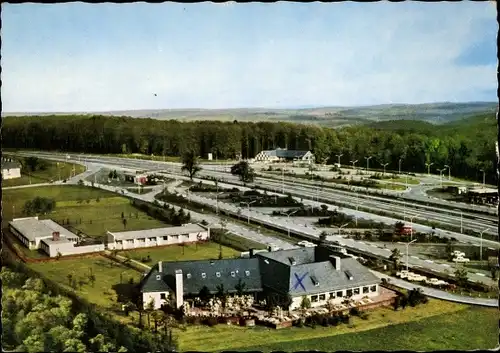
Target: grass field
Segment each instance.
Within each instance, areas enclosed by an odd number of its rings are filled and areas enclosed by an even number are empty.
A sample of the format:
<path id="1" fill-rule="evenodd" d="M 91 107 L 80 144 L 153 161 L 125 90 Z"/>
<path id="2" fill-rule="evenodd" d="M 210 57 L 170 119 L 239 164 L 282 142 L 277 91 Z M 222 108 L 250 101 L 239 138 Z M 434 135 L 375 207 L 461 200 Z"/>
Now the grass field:
<path id="1" fill-rule="evenodd" d="M 389 180 L 393 182 L 404 183 L 406 183 L 406 178 L 402 177 L 397 177 L 399 178 L 389 179 Z M 408 184 L 416 185 L 420 184 L 420 181 L 416 179 L 410 178 L 408 178 Z"/>
<path id="2" fill-rule="evenodd" d="M 193 326 L 178 332 L 180 350 L 215 351 L 225 350 L 262 351 L 266 352 L 277 351 L 320 350 L 326 351 L 343 350 L 421 350 L 493 348 L 496 344 L 498 337 L 498 314 L 495 309 L 469 308 L 463 305 L 431 299 L 427 305 L 395 311 L 390 308 L 380 308 L 371 312 L 367 321 L 354 317 L 350 325 L 341 325 L 337 327 L 295 328 L 276 330 L 260 327 L 249 328 L 220 325 L 211 328 L 204 326 Z"/>
<path id="3" fill-rule="evenodd" d="M 125 251 L 121 251 L 117 254 L 124 256 L 127 254 L 131 258 L 139 261 L 143 258 L 149 255 L 152 261 L 146 264 L 150 266 L 159 261 L 184 261 L 199 260 L 218 259 L 219 253 L 219 244 L 212 242 L 208 242 L 206 243 L 198 244 L 198 247 L 194 244 L 190 244 L 183 247 L 176 245 L 165 247 Z M 222 246 L 222 254 L 224 258 L 232 258 L 240 256 L 240 252 L 226 246 Z"/>
<path id="4" fill-rule="evenodd" d="M 388 183 L 378 183 L 376 186 L 376 188 L 380 189 L 397 190 L 406 190 L 406 187 L 403 185 Z"/>
<path id="5" fill-rule="evenodd" d="M 59 221 L 69 219 L 71 226 L 91 236 L 101 236 L 106 234 L 106 230 L 112 231 L 135 230 L 165 227 L 170 225 L 154 219 L 130 205 L 128 199 L 107 191 L 79 186 L 43 186 L 45 187 L 4 190 L 3 199 L 4 203 L 3 220 L 8 221 L 15 217 L 23 217 L 22 210 L 25 202 L 37 196 L 53 198 L 56 200 L 56 208 L 52 213 L 39 217 L 53 219 Z M 121 218 L 122 211 L 128 222 L 126 228 L 124 228 Z M 82 224 L 75 224 L 81 219 Z M 99 197 L 99 202 L 95 201 Z"/>
<path id="6" fill-rule="evenodd" d="M 73 176 L 73 166 L 75 169 L 75 175 L 85 172 L 85 167 L 81 165 L 77 164 L 62 162 L 57 163 L 53 161 L 43 160 L 47 165 L 46 170 L 39 170 L 34 172 L 29 175 L 22 170 L 21 178 L 14 179 L 10 179 L 2 181 L 2 187 L 16 186 L 32 184 L 37 184 L 50 182 L 52 180 L 63 180 Z"/>
<path id="7" fill-rule="evenodd" d="M 122 277 L 123 283 L 127 283 L 131 277 L 137 284 L 141 277 L 140 273 L 121 265 L 101 256 L 94 256 L 92 257 L 84 257 L 77 259 L 71 259 L 42 263 L 32 263 L 28 266 L 37 271 L 66 288 L 71 289 L 69 282 L 68 275 L 70 274 L 78 281 L 80 278 L 86 282 L 81 288 L 77 287 L 75 291 L 81 297 L 104 308 L 109 309 L 116 308 L 116 292 L 113 286 L 120 285 L 120 274 Z M 88 280 L 90 270 L 95 277 L 95 282 L 93 286 Z"/>

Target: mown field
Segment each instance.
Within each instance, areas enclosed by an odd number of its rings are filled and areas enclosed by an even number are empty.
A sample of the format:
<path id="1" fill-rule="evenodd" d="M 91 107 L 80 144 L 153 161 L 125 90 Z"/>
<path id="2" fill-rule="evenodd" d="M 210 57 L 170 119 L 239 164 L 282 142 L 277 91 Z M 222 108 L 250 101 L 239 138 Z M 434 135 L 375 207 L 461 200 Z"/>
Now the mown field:
<path id="1" fill-rule="evenodd" d="M 66 186 L 46 186 L 34 188 L 10 189 L 4 190 L 3 197 L 4 206 L 3 213 L 3 221 L 10 221 L 14 217 L 26 216 L 22 213 L 25 202 L 37 196 L 56 199 L 56 208 L 50 214 L 39 216 L 40 219 L 51 219 L 66 222 L 69 218 L 70 226 L 74 229 L 79 230 L 90 236 L 97 237 L 105 235 L 107 231 L 137 230 L 164 227 L 168 227 L 169 225 L 150 217 L 145 213 L 135 208 L 130 204 L 128 199 L 108 191 L 81 186 Z M 126 228 L 123 224 L 121 216 L 122 212 L 127 220 Z"/>
<path id="2" fill-rule="evenodd" d="M 52 181 L 68 179 L 74 175 L 77 175 L 85 172 L 85 167 L 81 165 L 71 163 L 43 160 L 47 168 L 44 170 L 39 170 L 28 173 L 23 167 L 21 170 L 21 178 L 4 180 L 2 182 L 2 187 L 19 186 L 24 185 L 46 183 Z"/>
<path id="3" fill-rule="evenodd" d="M 498 343 L 498 310 L 479 308 L 431 299 L 427 305 L 395 311 L 390 308 L 381 308 L 371 312 L 367 321 L 354 317 L 350 324 L 336 327 L 296 328 L 277 330 L 260 327 L 249 328 L 220 325 L 211 328 L 204 326 L 189 327 L 184 331 L 178 331 L 180 347 L 182 351 L 192 350 L 213 352 L 224 350 L 247 351 L 298 351 L 313 350 L 328 351 L 347 350 L 351 351 L 394 350 L 428 351 L 450 349 L 493 349 Z"/>

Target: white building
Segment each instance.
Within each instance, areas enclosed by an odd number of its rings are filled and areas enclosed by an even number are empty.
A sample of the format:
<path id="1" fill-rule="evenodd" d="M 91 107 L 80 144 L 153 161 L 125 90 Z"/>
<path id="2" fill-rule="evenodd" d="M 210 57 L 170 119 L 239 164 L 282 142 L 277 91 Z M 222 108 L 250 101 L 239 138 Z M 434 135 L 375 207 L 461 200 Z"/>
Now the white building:
<path id="1" fill-rule="evenodd" d="M 288 161 L 299 162 L 314 163 L 314 155 L 310 151 L 306 151 L 290 150 L 279 148 L 275 150 L 268 150 L 262 151 L 255 156 L 254 160 L 257 162 L 271 162 Z"/>
<path id="2" fill-rule="evenodd" d="M 51 220 L 39 220 L 38 217 L 15 218 L 9 224 L 9 230 L 15 236 L 27 247 L 32 250 L 41 249 L 51 257 L 73 255 L 96 252 L 104 251 L 104 244 L 84 242 L 78 236 Z"/>
<path id="3" fill-rule="evenodd" d="M 198 224 L 187 224 L 182 226 L 152 229 L 136 231 L 118 232 L 107 232 L 108 238 L 108 249 L 117 249 L 117 250 L 159 246 L 171 245 L 183 243 L 190 243 L 200 241 L 207 241 L 210 237 L 210 229 Z"/>
<path id="4" fill-rule="evenodd" d="M 21 166 L 17 161 L 16 163 L 13 159 L 4 157 L 1 162 L 2 172 L 1 171 L 2 179 L 3 180 L 5 180 L 19 178 L 21 177 Z"/>

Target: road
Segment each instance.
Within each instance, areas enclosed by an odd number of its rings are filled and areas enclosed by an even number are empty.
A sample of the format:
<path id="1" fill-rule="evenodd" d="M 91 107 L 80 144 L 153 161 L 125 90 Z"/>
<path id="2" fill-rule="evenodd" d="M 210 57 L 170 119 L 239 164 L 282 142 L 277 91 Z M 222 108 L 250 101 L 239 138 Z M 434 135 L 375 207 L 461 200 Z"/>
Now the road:
<path id="1" fill-rule="evenodd" d="M 476 305 L 490 307 L 498 307 L 499 303 L 498 298 L 487 298 L 469 297 L 457 295 L 448 292 L 433 288 L 431 288 L 412 283 L 393 277 L 391 277 L 379 272 L 371 270 L 371 272 L 381 279 L 384 278 L 388 279 L 388 282 L 398 287 L 403 288 L 408 290 L 417 289 L 421 289 L 424 294 L 431 297 L 448 301 L 458 302 L 459 303 Z"/>

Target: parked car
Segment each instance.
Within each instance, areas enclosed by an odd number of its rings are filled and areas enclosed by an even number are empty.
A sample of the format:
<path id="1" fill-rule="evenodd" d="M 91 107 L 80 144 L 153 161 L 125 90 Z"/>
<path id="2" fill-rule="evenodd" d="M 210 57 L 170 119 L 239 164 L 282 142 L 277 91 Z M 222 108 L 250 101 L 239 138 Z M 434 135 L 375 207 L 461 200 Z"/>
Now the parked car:
<path id="1" fill-rule="evenodd" d="M 463 257 L 458 257 L 451 260 L 454 262 L 462 263 L 466 263 L 470 262 L 470 259 Z"/>

